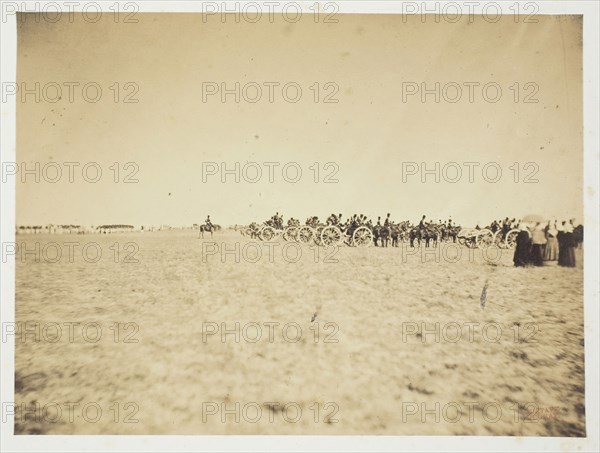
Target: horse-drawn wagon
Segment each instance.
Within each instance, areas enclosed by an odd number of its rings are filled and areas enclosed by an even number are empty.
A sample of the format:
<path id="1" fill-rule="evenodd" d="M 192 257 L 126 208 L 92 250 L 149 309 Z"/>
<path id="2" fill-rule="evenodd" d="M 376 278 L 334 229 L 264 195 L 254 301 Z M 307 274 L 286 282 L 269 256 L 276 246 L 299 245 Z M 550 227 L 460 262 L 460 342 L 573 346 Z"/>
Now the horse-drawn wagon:
<path id="1" fill-rule="evenodd" d="M 319 223 L 300 225 L 289 225 L 283 228 L 279 228 L 266 222 L 261 225 L 253 224 L 246 229 L 245 235 L 257 238 L 263 241 L 271 241 L 281 237 L 286 241 L 291 242 L 297 242 L 303 244 L 314 244 L 320 246 L 338 246 L 344 244 L 357 247 L 366 247 L 372 245 L 374 233 L 370 227 L 363 225 L 352 228 L 339 225 L 330 225 Z"/>
<path id="2" fill-rule="evenodd" d="M 495 243 L 495 235 L 491 230 L 487 229 L 468 228 L 464 228 L 459 231 L 457 236 L 457 240 L 459 244 L 464 245 L 470 248 L 478 248 L 482 246 L 488 246 Z"/>
<path id="3" fill-rule="evenodd" d="M 313 226 L 305 225 L 299 228 L 297 236 L 297 241 L 304 244 L 309 244 L 313 243 L 320 246 L 338 246 L 344 244 L 357 247 L 365 247 L 370 246 L 373 242 L 373 234 L 372 229 L 364 225 L 353 228 L 348 228 L 338 225 L 330 225 L 321 224 Z"/>
<path id="4" fill-rule="evenodd" d="M 353 228 L 342 228 L 337 225 L 327 225 L 323 227 L 318 235 L 321 244 L 325 246 L 337 246 L 346 243 L 347 245 L 359 247 L 367 247 L 373 244 L 373 233 L 372 229 L 364 225 Z"/>
<path id="5" fill-rule="evenodd" d="M 492 232 L 490 229 L 472 229 L 463 229 L 458 233 L 457 238 L 459 244 L 464 245 L 470 248 L 489 247 L 487 246 L 495 245 L 500 248 L 507 249 L 514 248 L 516 243 L 516 237 L 519 231 L 515 229 L 509 230 L 505 236 L 501 231 Z"/>

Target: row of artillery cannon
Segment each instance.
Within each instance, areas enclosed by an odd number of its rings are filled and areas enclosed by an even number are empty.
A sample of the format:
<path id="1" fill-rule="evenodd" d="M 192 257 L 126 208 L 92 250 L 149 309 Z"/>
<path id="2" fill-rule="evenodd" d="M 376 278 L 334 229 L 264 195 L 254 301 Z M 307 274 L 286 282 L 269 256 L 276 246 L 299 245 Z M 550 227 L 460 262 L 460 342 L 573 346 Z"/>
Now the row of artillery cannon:
<path id="1" fill-rule="evenodd" d="M 462 228 L 458 226 L 452 226 L 432 224 L 424 226 L 412 226 L 408 221 L 396 223 L 376 224 L 366 221 L 349 221 L 345 223 L 320 223 L 315 216 L 303 225 L 298 220 L 292 219 L 285 225 L 272 219 L 261 224 L 255 222 L 240 229 L 241 235 L 264 241 L 272 241 L 280 239 L 311 245 L 327 246 L 336 246 L 345 245 L 353 247 L 388 246 L 397 246 L 401 243 L 408 243 L 414 247 L 423 245 L 427 247 L 437 245 L 444 242 L 452 242 L 471 248 L 477 248 L 495 246 L 505 249 L 514 248 L 519 229 L 511 229 L 507 232 L 498 231 L 494 232 L 487 228 Z"/>

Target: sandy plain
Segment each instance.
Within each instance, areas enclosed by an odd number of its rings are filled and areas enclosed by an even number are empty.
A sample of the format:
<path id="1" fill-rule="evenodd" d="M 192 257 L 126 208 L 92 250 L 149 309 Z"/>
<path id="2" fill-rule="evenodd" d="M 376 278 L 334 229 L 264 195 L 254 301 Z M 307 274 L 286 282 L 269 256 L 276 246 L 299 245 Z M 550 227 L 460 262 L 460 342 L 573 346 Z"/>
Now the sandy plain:
<path id="1" fill-rule="evenodd" d="M 583 293 L 582 250 L 577 250 L 578 268 L 566 269 L 551 264 L 541 268 L 513 268 L 511 250 L 500 255 L 446 245 L 429 251 L 400 248 L 340 248 L 335 250 L 278 243 L 271 248 L 231 231 L 217 232 L 212 240 L 190 231 L 99 235 L 17 235 L 16 332 L 15 432 L 19 434 L 320 434 L 585 436 Z"/>

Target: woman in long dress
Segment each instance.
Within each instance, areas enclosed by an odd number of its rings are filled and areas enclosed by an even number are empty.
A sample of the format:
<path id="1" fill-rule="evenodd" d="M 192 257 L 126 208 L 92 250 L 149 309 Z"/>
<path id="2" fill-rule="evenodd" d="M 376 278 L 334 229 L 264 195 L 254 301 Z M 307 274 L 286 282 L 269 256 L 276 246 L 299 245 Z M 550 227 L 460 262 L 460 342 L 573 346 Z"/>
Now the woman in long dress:
<path id="1" fill-rule="evenodd" d="M 550 222 L 546 228 L 546 238 L 547 242 L 544 251 L 544 261 L 557 261 L 558 259 L 559 247 L 557 238 L 558 230 L 557 232 L 556 220 L 553 225 Z"/>
<path id="2" fill-rule="evenodd" d="M 515 267 L 524 267 L 529 264 L 530 256 L 531 240 L 529 232 L 525 224 L 520 224 L 520 231 L 516 238 L 516 246 L 513 260 Z"/>
<path id="3" fill-rule="evenodd" d="M 564 231 L 558 235 L 559 247 L 559 258 L 558 262 L 560 266 L 567 267 L 576 267 L 575 255 L 575 251 L 576 243 L 573 233 L 573 226 L 569 223 L 564 223 Z"/>

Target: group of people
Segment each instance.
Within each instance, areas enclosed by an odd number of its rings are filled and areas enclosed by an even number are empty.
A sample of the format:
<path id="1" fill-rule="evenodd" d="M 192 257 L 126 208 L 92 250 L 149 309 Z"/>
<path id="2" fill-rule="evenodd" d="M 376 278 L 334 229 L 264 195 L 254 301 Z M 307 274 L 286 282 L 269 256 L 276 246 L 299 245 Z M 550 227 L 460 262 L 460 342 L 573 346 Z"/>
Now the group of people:
<path id="1" fill-rule="evenodd" d="M 277 229 L 283 229 L 284 219 L 283 221 L 283 216 L 281 216 L 278 212 L 274 215 L 266 222 L 265 223 Z M 288 220 L 288 224 L 289 226 L 289 222 Z M 293 217 L 292 219 L 289 220 L 293 220 Z"/>
<path id="2" fill-rule="evenodd" d="M 337 226 L 351 236 L 358 227 L 365 226 L 374 231 L 374 245 L 388 246 L 385 238 L 390 237 L 392 246 L 398 246 L 399 241 L 410 240 L 410 245 L 414 246 L 415 241 L 421 242 L 421 238 L 428 247 L 430 242 L 434 238 L 434 242 L 441 241 L 456 241 L 460 226 L 454 223 L 451 218 L 445 221 L 440 218 L 437 222 L 432 219 L 427 219 L 424 214 L 419 221 L 413 224 L 410 220 L 398 221 L 392 220 L 389 212 L 385 218 L 379 217 L 375 221 L 362 214 L 354 214 L 346 218 L 341 214 L 331 213 L 323 223 L 318 216 L 312 216 L 306 219 L 304 224 L 314 228 L 331 225 Z M 283 230 L 284 224 L 283 216 L 277 212 L 266 221 L 266 225 Z M 301 227 L 301 221 L 292 217 L 287 222 L 286 227 Z M 514 221 L 510 222 L 507 218 L 502 228 L 510 227 Z M 380 233 L 384 240 L 379 242 Z"/>
<path id="3" fill-rule="evenodd" d="M 575 250 L 583 239 L 583 225 L 574 226 L 574 219 L 564 221 L 559 225 L 557 221 L 529 223 L 507 217 L 500 220 L 494 220 L 488 227 L 494 234 L 499 233 L 504 240 L 509 231 L 516 229 L 520 230 L 517 236 L 513 261 L 515 266 L 519 267 L 532 266 L 542 266 L 548 262 L 557 262 L 560 266 L 569 267 L 576 267 Z M 355 214 L 345 219 L 339 214 L 332 213 L 323 224 L 317 216 L 309 217 L 304 224 L 315 228 L 321 225 L 334 225 L 351 234 L 357 228 L 361 226 L 369 227 L 375 233 L 374 240 L 377 245 L 379 231 L 386 238 L 385 230 L 389 231 L 392 246 L 397 245 L 399 239 L 410 239 L 412 247 L 413 241 L 420 238 L 425 240 L 429 239 L 428 231 L 433 231 L 436 236 L 435 240 L 456 240 L 456 233 L 461 228 L 450 219 L 446 221 L 429 219 L 423 215 L 419 222 L 414 224 L 410 221 L 396 222 L 391 220 L 389 212 L 383 220 L 380 216 L 377 221 L 373 221 L 363 214 Z M 277 212 L 265 223 L 277 229 L 284 229 L 284 220 L 282 215 Z M 287 222 L 288 227 L 294 226 L 298 227 L 302 224 L 298 219 L 290 218 Z M 479 225 L 475 229 L 482 229 Z M 211 224 L 208 218 L 206 223 Z"/>
<path id="4" fill-rule="evenodd" d="M 583 238 L 581 226 L 575 228 L 573 218 L 558 225 L 557 220 L 545 223 L 539 222 L 531 226 L 524 223 L 519 224 L 519 232 L 516 239 L 516 246 L 513 259 L 514 265 L 518 267 L 537 266 L 543 266 L 545 262 L 558 262 L 558 265 L 565 267 L 576 267 L 575 250 Z"/>
<path id="5" fill-rule="evenodd" d="M 373 240 L 375 246 L 387 246 L 390 238 L 392 246 L 398 246 L 399 242 L 410 239 L 413 247 L 413 241 L 418 240 L 420 245 L 421 239 L 425 240 L 428 247 L 432 234 L 425 234 L 426 231 L 434 232 L 435 240 L 456 240 L 456 235 L 461 228 L 450 219 L 436 222 L 423 216 L 417 225 L 408 220 L 397 222 L 391 219 L 390 213 L 383 219 L 380 215 L 375 222 L 363 214 L 354 214 L 345 218 L 340 214 L 331 213 L 323 223 L 318 216 L 312 216 L 306 219 L 305 224 L 315 229 L 324 226 L 336 226 L 351 236 L 356 229 L 363 226 L 368 228 L 374 233 Z M 263 223 L 278 230 L 284 229 L 283 217 L 278 211 Z M 286 227 L 301 227 L 301 221 L 292 217 L 286 223 Z M 259 225 L 253 222 L 250 226 L 255 228 Z"/>

